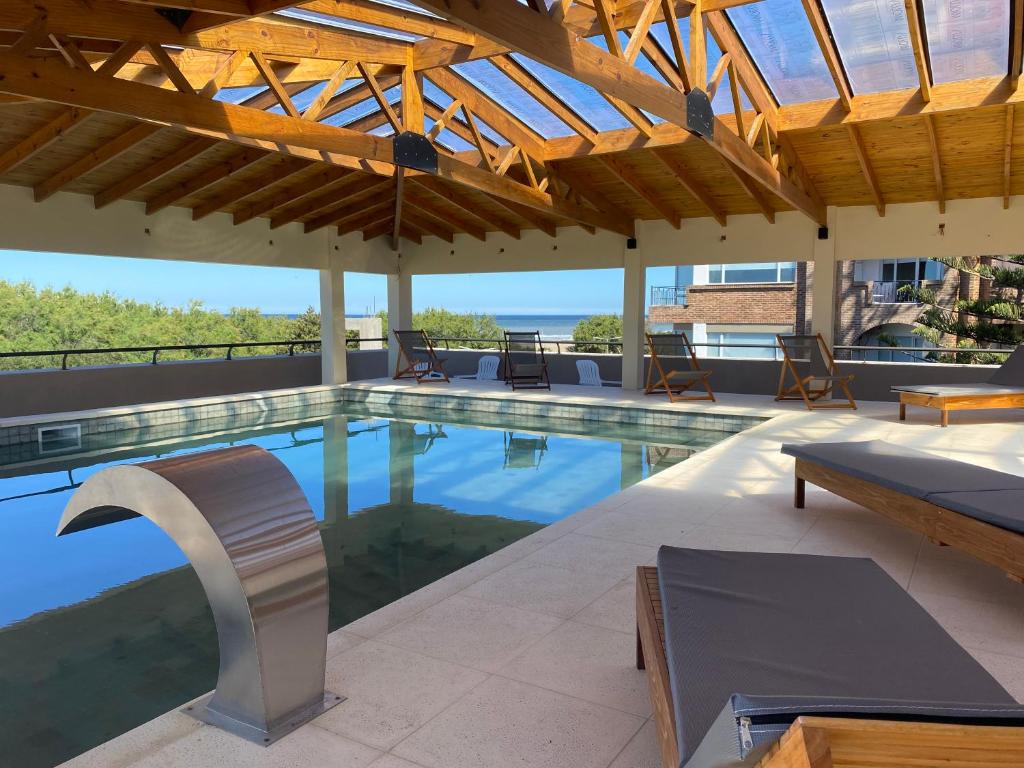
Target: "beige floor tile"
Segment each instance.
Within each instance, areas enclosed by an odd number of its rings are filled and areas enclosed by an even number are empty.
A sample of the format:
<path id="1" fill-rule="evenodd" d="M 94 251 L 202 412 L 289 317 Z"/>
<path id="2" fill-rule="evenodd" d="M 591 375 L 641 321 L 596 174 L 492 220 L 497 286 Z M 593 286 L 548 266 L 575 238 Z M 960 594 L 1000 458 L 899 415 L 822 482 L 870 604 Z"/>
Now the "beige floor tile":
<path id="1" fill-rule="evenodd" d="M 952 547 L 941 547 L 927 541 L 922 546 L 910 584 L 910 589 L 953 596 L 971 600 L 990 601 L 997 600 L 1018 601 L 1024 604 L 1024 585 L 1011 581 L 1002 571 Z"/>
<path id="2" fill-rule="evenodd" d="M 570 618 L 618 583 L 622 577 L 621 571 L 605 572 L 591 569 L 571 570 L 556 566 L 523 560 L 477 582 L 462 593 L 467 596 L 547 614 L 566 619 Z"/>
<path id="3" fill-rule="evenodd" d="M 306 726 L 268 747 L 254 744 L 212 727 L 204 727 L 133 764 L 138 768 L 194 768 L 198 766 L 215 766 L 219 768 L 305 768 L 309 766 L 344 766 L 348 768 L 365 768 L 381 755 L 379 751 L 315 726 Z"/>
<path id="4" fill-rule="evenodd" d="M 1018 702 L 1024 704 L 1024 665 L 1020 657 L 1011 656 L 983 651 L 973 650 L 972 654 L 1000 683 Z"/>
<path id="5" fill-rule="evenodd" d="M 338 630 L 329 634 L 327 640 L 327 658 L 329 659 L 358 645 L 364 642 L 365 638 L 342 630 Z"/>
<path id="6" fill-rule="evenodd" d="M 793 549 L 794 553 L 871 558 L 904 588 L 908 586 L 923 539 L 921 535 L 881 519 L 872 522 L 824 517 L 819 519 Z"/>
<path id="7" fill-rule="evenodd" d="M 370 765 L 369 768 L 424 768 L 419 765 L 391 754 L 387 754 L 382 757 Z"/>
<path id="8" fill-rule="evenodd" d="M 1012 656 L 1024 660 L 1024 602 L 982 602 L 917 590 L 911 590 L 912 596 L 928 610 L 958 642 L 971 650 L 987 651 Z"/>
<path id="9" fill-rule="evenodd" d="M 432 768 L 605 768 L 641 727 L 643 719 L 533 686 L 499 677 L 492 677 L 396 747 L 394 754 Z"/>
<path id="10" fill-rule="evenodd" d="M 636 625 L 636 593 L 635 576 L 630 576 L 588 605 L 572 617 L 573 621 L 623 632 L 634 632 Z"/>
<path id="11" fill-rule="evenodd" d="M 662 763 L 655 725 L 653 721 L 648 721 L 611 764 L 610 768 L 662 768 Z"/>
<path id="12" fill-rule="evenodd" d="M 63 764 L 60 768 L 126 768 L 133 765 L 148 754 L 158 751 L 188 736 L 203 727 L 201 723 L 193 718 L 174 710 L 150 721 Z"/>
<path id="13" fill-rule="evenodd" d="M 727 528 L 703 526 L 687 532 L 671 544 L 678 547 L 698 549 L 710 549 L 728 551 L 778 552 L 777 553 L 791 552 L 798 542 L 800 537 L 787 538 L 779 536 L 734 531 Z"/>
<path id="14" fill-rule="evenodd" d="M 724 506 L 709 517 L 705 523 L 705 527 L 724 528 L 737 533 L 774 536 L 799 539 L 808 532 L 821 515 L 818 511 L 793 508 L 789 494 L 782 498 L 777 494 L 754 494 L 745 498 L 736 500 Z"/>
<path id="15" fill-rule="evenodd" d="M 495 672 L 524 649 L 559 626 L 561 619 L 548 615 L 465 596 L 460 594 L 446 599 L 411 618 L 379 636 L 378 640 L 483 671 Z"/>
<path id="16" fill-rule="evenodd" d="M 656 555 L 656 547 L 604 539 L 575 533 L 569 533 L 525 558 L 523 562 L 552 565 L 575 571 L 586 570 L 617 574 L 619 579 L 627 577 L 639 565 L 653 563 Z"/>
<path id="17" fill-rule="evenodd" d="M 376 641 L 369 641 L 330 660 L 327 673 L 327 688 L 347 697 L 346 701 L 317 718 L 317 726 L 380 749 L 388 749 L 421 726 L 435 715 L 486 678 L 484 673 Z"/>
<path id="18" fill-rule="evenodd" d="M 563 624 L 506 664 L 500 671 L 501 675 L 559 692 L 587 701 L 645 717 L 651 716 L 651 709 L 646 674 L 635 667 L 636 647 L 635 634 L 577 623 L 571 621 Z"/>

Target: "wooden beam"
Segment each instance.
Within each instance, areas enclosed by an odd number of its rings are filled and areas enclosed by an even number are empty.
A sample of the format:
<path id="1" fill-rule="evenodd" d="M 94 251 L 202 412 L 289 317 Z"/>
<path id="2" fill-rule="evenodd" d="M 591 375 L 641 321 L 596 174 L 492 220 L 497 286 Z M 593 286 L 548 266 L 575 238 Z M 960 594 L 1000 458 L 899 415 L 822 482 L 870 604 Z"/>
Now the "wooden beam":
<path id="1" fill-rule="evenodd" d="M 138 40 L 184 48 L 259 51 L 269 57 L 307 57 L 339 61 L 354 59 L 403 66 L 410 43 L 319 25 L 302 25 L 297 22 L 286 23 L 257 19 L 240 19 L 218 29 L 194 31 L 180 30 L 172 23 L 149 8 L 123 3 L 116 0 L 88 0 L 88 5 L 75 0 L 33 0 L 32 3 L 0 2 L 0 29 L 26 29 L 41 10 L 47 13 L 49 30 L 52 34 L 108 40 Z"/>
<path id="2" fill-rule="evenodd" d="M 194 221 L 200 220 L 213 213 L 229 207 L 265 190 L 272 185 L 280 183 L 309 168 L 310 164 L 304 160 L 294 158 L 274 165 L 259 176 L 252 179 L 246 183 L 229 188 L 192 208 L 192 217 Z"/>
<path id="3" fill-rule="evenodd" d="M 404 205 L 403 215 L 406 221 L 421 231 L 444 240 L 449 243 L 453 243 L 455 233 L 447 223 L 442 223 L 432 216 L 423 211 L 417 206 L 407 199 Z"/>
<path id="4" fill-rule="evenodd" d="M 525 68 L 508 55 L 491 57 L 490 62 L 500 70 L 570 128 L 593 144 L 597 140 L 597 131 L 582 117 L 551 91 Z"/>
<path id="5" fill-rule="evenodd" d="M 495 168 L 493 159 L 485 147 L 483 138 L 477 124 L 472 112 L 467 106 L 463 105 L 462 111 L 484 165 L 491 173 L 495 173 Z"/>
<path id="6" fill-rule="evenodd" d="M 411 47 L 409 48 L 407 63 L 402 72 L 402 104 L 401 115 L 404 130 L 423 135 L 425 129 L 423 90 L 423 75 L 415 70 Z"/>
<path id="7" fill-rule="evenodd" d="M 266 154 L 263 150 L 255 149 L 244 149 L 227 160 L 217 164 L 210 168 L 175 185 L 147 201 L 146 206 L 146 215 L 151 215 L 224 179 L 262 159 Z"/>
<path id="8" fill-rule="evenodd" d="M 149 138 L 160 130 L 159 126 L 148 124 L 137 124 L 105 142 L 99 147 L 34 186 L 34 198 L 36 202 L 41 202 L 69 184 L 104 165 L 134 146 Z"/>
<path id="9" fill-rule="evenodd" d="M 726 214 L 714 201 L 706 189 L 693 179 L 691 174 L 684 164 L 666 148 L 652 150 L 654 155 L 673 175 L 679 182 L 711 215 L 722 227 L 726 226 L 727 222 Z"/>
<path id="10" fill-rule="evenodd" d="M 707 49 L 704 22 L 703 0 L 695 0 L 694 10 L 689 19 L 689 34 L 690 72 L 694 86 L 706 91 L 707 77 Z"/>
<path id="11" fill-rule="evenodd" d="M 315 120 L 320 116 L 327 104 L 334 96 L 340 86 L 351 76 L 357 65 L 356 61 L 346 61 L 339 66 L 325 82 L 318 94 L 302 113 L 303 120 Z"/>
<path id="12" fill-rule="evenodd" d="M 917 0 L 904 0 L 907 24 L 920 86 L 922 101 L 927 102 L 931 100 L 931 78 L 928 61 L 928 55 L 923 22 L 918 13 Z"/>
<path id="13" fill-rule="evenodd" d="M 457 26 L 436 18 L 413 12 L 402 7 L 392 6 L 366 0 L 315 0 L 301 4 L 304 9 L 368 24 L 384 27 L 431 39 L 448 41 L 464 45 L 472 45 L 476 39 L 475 35 Z"/>
<path id="14" fill-rule="evenodd" d="M 418 212 L 433 219 L 438 225 L 446 227 L 456 232 L 463 232 L 480 241 L 486 241 L 486 229 L 475 222 L 479 221 L 484 222 L 484 226 L 489 226 L 482 218 L 463 215 L 464 211 L 460 210 L 458 214 L 454 213 L 450 210 L 439 205 L 437 197 L 434 193 L 418 184 L 409 183 L 406 187 L 405 192 L 407 203 L 414 205 Z"/>
<path id="15" fill-rule="evenodd" d="M 658 212 L 660 216 L 674 228 L 679 230 L 681 223 L 681 216 L 659 195 L 620 157 L 613 155 L 601 155 L 600 159 L 609 170 L 622 182 Z"/>
<path id="16" fill-rule="evenodd" d="M 730 82 L 737 80 L 756 110 L 764 115 L 766 120 L 773 131 L 777 129 L 779 107 L 759 68 L 753 60 L 728 17 L 721 11 L 705 13 L 705 22 L 712 36 L 723 53 L 729 53 L 731 67 Z"/>
<path id="17" fill-rule="evenodd" d="M 594 0 L 593 4 L 597 19 L 609 53 L 620 59 L 623 59 L 623 51 L 618 35 L 618 29 L 613 19 L 614 7 L 613 0 Z"/>
<path id="18" fill-rule="evenodd" d="M 252 202 L 234 213 L 234 224 L 238 225 L 257 217 L 274 212 L 288 205 L 296 203 L 307 196 L 322 191 L 328 186 L 354 175 L 354 173 L 334 166 L 327 166 L 322 168 L 313 175 L 301 181 L 290 185 L 260 200 Z"/>
<path id="19" fill-rule="evenodd" d="M 367 227 L 372 226 L 384 221 L 391 222 L 393 215 L 393 201 L 389 200 L 375 206 L 353 213 L 346 217 L 341 219 L 336 222 L 338 234 L 342 235 L 361 230 Z"/>
<path id="20" fill-rule="evenodd" d="M 414 226 L 407 221 L 402 221 L 399 226 L 399 231 L 401 238 L 411 241 L 417 245 L 421 245 L 423 234 Z M 397 244 L 393 250 L 398 250 Z"/>
<path id="21" fill-rule="evenodd" d="M 193 139 L 176 151 L 132 173 L 98 193 L 94 197 L 94 205 L 98 210 L 165 176 L 220 142 L 209 138 L 199 137 Z"/>
<path id="22" fill-rule="evenodd" d="M 766 220 L 770 223 L 775 223 L 775 211 L 758 186 L 753 183 L 749 176 L 726 159 L 725 164 L 730 173 L 755 203 Z"/>
<path id="23" fill-rule="evenodd" d="M 541 213 L 530 208 L 505 200 L 491 196 L 492 200 L 499 205 L 505 208 L 526 221 L 533 227 L 543 232 L 553 238 L 557 236 L 557 229 L 556 225 Z"/>
<path id="24" fill-rule="evenodd" d="M 438 117 L 434 118 L 434 123 L 427 135 L 428 139 L 433 142 L 443 130 L 456 113 L 462 108 L 462 102 L 456 99 Z"/>
<path id="25" fill-rule="evenodd" d="M 361 75 L 362 75 L 370 89 L 371 93 L 397 134 L 402 131 L 402 124 L 388 100 L 384 92 L 372 71 L 363 63 L 359 62 L 357 66 Z"/>
<path id="26" fill-rule="evenodd" d="M 336 209 L 340 206 L 348 205 L 352 199 L 372 191 L 378 191 L 384 187 L 391 188 L 390 178 L 366 174 L 353 173 L 343 178 L 340 182 L 327 186 L 321 191 L 305 196 L 291 204 L 280 207 L 271 217 L 270 228 L 275 229 L 293 222 Z M 331 218 L 325 225 L 334 222 Z"/>
<path id="27" fill-rule="evenodd" d="M 689 71 L 688 58 L 678 25 L 675 9 L 671 0 L 661 0 L 662 14 L 668 31 L 679 76 L 684 86 L 683 90 L 688 93 L 693 88 L 693 80 Z"/>
<path id="28" fill-rule="evenodd" d="M 852 109 L 853 99 L 841 58 L 836 47 L 826 18 L 817 0 L 802 0 L 803 6 L 838 93 L 840 103 L 847 112 Z"/>
<path id="29" fill-rule="evenodd" d="M 155 60 L 158 64 L 163 72 L 174 86 L 182 93 L 195 93 L 195 89 L 176 63 L 162 46 L 151 43 L 146 46 Z"/>
<path id="30" fill-rule="evenodd" d="M 557 166 L 549 164 L 549 173 L 560 179 L 574 191 L 595 206 L 598 210 L 607 211 L 616 210 L 619 206 L 597 191 L 589 179 L 585 179 L 579 171 L 563 163 Z"/>
<path id="31" fill-rule="evenodd" d="M 298 118 L 302 117 L 301 113 L 298 111 L 270 63 L 260 51 L 251 51 L 249 55 L 264 81 L 286 114 L 291 117 Z"/>
<path id="32" fill-rule="evenodd" d="M 851 124 L 847 126 L 853 148 L 865 180 L 875 201 L 879 216 L 885 216 L 885 202 L 860 132 L 856 125 Z"/>
<path id="33" fill-rule="evenodd" d="M 395 200 L 395 191 L 392 183 L 386 179 L 378 179 L 375 186 L 366 188 L 357 193 L 345 197 L 332 206 L 323 210 L 305 221 L 303 225 L 305 233 L 310 233 L 324 227 L 334 225 L 356 213 L 377 207 L 382 204 L 386 204 L 392 214 Z"/>
<path id="34" fill-rule="evenodd" d="M 1011 0 L 1011 11 L 1009 57 L 1009 74 L 1011 89 L 1016 92 L 1019 85 L 1019 81 L 1022 71 L 1022 59 L 1024 59 L 1024 0 Z"/>
<path id="35" fill-rule="evenodd" d="M 382 220 L 375 224 L 363 228 L 362 232 L 364 241 L 368 241 L 383 236 L 388 235 L 392 232 L 394 220 L 392 215 L 386 219 Z"/>
<path id="36" fill-rule="evenodd" d="M 52 143 L 88 118 L 93 113 L 87 109 L 71 108 L 63 111 L 57 116 L 31 133 L 26 137 L 16 142 L 0 153 L 0 173 L 6 173 L 21 164 Z"/>
<path id="37" fill-rule="evenodd" d="M 1010 205 L 1011 192 L 1012 172 L 1013 140 L 1014 129 L 1015 109 L 1013 105 L 1006 106 L 1004 137 L 1003 189 L 1003 208 L 1008 209 Z"/>
<path id="38" fill-rule="evenodd" d="M 471 195 L 464 196 L 455 194 L 450 186 L 433 177 L 427 176 L 415 176 L 411 178 L 415 183 L 459 209 L 463 212 L 482 222 L 486 226 L 501 231 L 515 239 L 520 239 L 521 235 L 517 226 L 502 217 L 484 213 L 480 205 L 474 201 Z"/>
<path id="39" fill-rule="evenodd" d="M 936 188 L 936 194 L 940 213 L 945 213 L 946 204 L 944 183 L 941 162 L 941 154 L 933 115 L 930 114 L 925 116 L 925 124 L 929 140 L 930 153 L 932 162 Z"/>
<path id="40" fill-rule="evenodd" d="M 661 7 L 660 0 L 647 0 L 636 25 L 631 33 L 627 46 L 623 52 L 623 58 L 630 63 L 634 63 L 642 50 L 644 42 L 647 38 L 652 24 Z"/>

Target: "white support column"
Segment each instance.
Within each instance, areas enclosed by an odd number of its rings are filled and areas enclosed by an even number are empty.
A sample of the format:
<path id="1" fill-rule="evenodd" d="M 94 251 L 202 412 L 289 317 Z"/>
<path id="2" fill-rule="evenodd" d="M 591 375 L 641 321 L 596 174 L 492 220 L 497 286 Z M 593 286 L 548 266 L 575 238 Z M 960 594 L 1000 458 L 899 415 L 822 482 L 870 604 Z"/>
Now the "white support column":
<path id="1" fill-rule="evenodd" d="M 838 231 L 837 230 L 837 208 L 829 207 L 827 212 L 829 236 L 827 240 L 815 239 L 813 253 L 813 270 L 811 300 L 812 304 L 811 324 L 813 333 L 821 333 L 827 344 L 831 347 L 834 341 L 836 294 L 835 287 L 837 266 L 836 257 Z"/>
<path id="2" fill-rule="evenodd" d="M 412 330 L 412 275 L 404 272 L 397 274 L 388 274 L 387 279 L 388 325 L 386 332 L 388 339 L 388 366 L 389 374 L 393 373 L 396 369 L 398 358 L 398 346 L 393 334 L 393 330 Z"/>
<path id="3" fill-rule="evenodd" d="M 339 384 L 347 382 L 347 365 L 344 285 L 344 272 L 337 263 L 332 263 L 331 268 L 319 270 L 320 281 L 321 332 L 322 384 Z"/>
<path id="4" fill-rule="evenodd" d="M 623 351 L 622 389 L 627 390 L 637 390 L 643 388 L 644 376 L 644 350 L 646 271 L 640 247 L 624 250 L 623 303 Z"/>

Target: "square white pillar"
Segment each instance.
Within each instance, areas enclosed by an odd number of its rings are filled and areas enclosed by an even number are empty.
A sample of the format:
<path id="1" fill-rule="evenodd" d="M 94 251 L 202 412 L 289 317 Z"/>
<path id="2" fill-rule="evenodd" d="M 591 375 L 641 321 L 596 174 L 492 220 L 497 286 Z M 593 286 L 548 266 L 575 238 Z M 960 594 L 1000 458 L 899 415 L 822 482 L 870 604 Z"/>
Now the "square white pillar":
<path id="1" fill-rule="evenodd" d="M 344 283 L 344 271 L 333 264 L 330 269 L 320 270 L 321 344 L 322 384 L 340 384 L 347 382 L 347 364 Z"/>
<path id="2" fill-rule="evenodd" d="M 830 348 L 834 342 L 834 334 L 836 299 L 836 278 L 837 266 L 836 259 L 837 221 L 837 208 L 829 206 L 827 213 L 829 238 L 825 240 L 815 239 L 813 253 L 813 270 L 811 296 L 812 306 L 811 320 L 812 332 L 821 334 Z"/>
<path id="3" fill-rule="evenodd" d="M 388 327 L 386 333 L 388 340 L 388 370 L 392 373 L 396 370 L 398 359 L 398 345 L 393 334 L 393 330 L 412 330 L 412 277 L 410 273 L 387 274 Z"/>
<path id="4" fill-rule="evenodd" d="M 627 248 L 624 253 L 623 298 L 623 310 L 622 389 L 637 390 L 643 388 L 644 378 L 644 350 L 646 271 L 640 249 L 636 248 L 631 249 Z"/>

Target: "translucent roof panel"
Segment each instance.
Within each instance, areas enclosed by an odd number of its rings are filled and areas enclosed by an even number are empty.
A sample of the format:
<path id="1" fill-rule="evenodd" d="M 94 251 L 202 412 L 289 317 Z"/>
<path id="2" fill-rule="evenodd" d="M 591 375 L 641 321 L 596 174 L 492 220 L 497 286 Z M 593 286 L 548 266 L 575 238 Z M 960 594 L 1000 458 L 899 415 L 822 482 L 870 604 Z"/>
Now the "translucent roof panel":
<path id="1" fill-rule="evenodd" d="M 555 70 L 518 53 L 513 53 L 512 57 L 550 90 L 598 131 L 608 131 L 631 127 L 629 123 L 594 89 Z"/>
<path id="2" fill-rule="evenodd" d="M 486 94 L 532 129 L 546 139 L 572 134 L 572 130 L 527 92 L 484 58 L 452 66 L 458 73 L 473 85 Z"/>
<path id="3" fill-rule="evenodd" d="M 783 105 L 834 98 L 839 96 L 800 0 L 762 0 L 764 1 L 729 9 L 727 13 L 743 42 L 779 103 Z"/>
<path id="4" fill-rule="evenodd" d="M 938 83 L 992 76 L 1001 76 L 1006 73 L 1009 43 L 1009 4 L 1003 0 L 923 0 L 924 14 L 933 80 Z"/>
<path id="5" fill-rule="evenodd" d="M 375 98 L 371 96 L 346 109 L 331 116 L 322 121 L 327 124 L 338 126 L 342 126 L 369 115 L 379 110 L 379 105 Z M 385 97 L 389 104 L 393 104 L 400 98 L 401 90 L 398 85 L 384 92 Z"/>
<path id="6" fill-rule="evenodd" d="M 450 96 L 435 85 L 428 79 L 424 79 L 423 96 L 444 110 L 450 106 L 453 100 Z M 484 121 L 474 114 L 477 119 L 477 124 L 482 135 L 495 144 L 501 146 L 508 145 L 509 142 Z M 462 119 L 461 109 L 455 118 Z"/>
<path id="7" fill-rule="evenodd" d="M 470 151 L 476 148 L 474 146 L 446 128 L 438 134 L 437 141 L 443 145 L 456 152 L 463 151 Z M 427 120 L 425 125 L 428 132 L 433 126 L 435 121 Z"/>
<path id="8" fill-rule="evenodd" d="M 235 104 L 240 104 L 248 100 L 266 90 L 266 86 L 257 86 L 253 87 L 237 87 L 223 88 L 215 94 L 214 100 Z"/>
<path id="9" fill-rule="evenodd" d="M 895 0 L 820 0 L 855 95 L 915 87 L 919 82 L 912 49 L 904 4 Z"/>
<path id="10" fill-rule="evenodd" d="M 299 8 L 286 8 L 275 12 L 275 15 L 307 22 L 359 32 L 367 33 L 391 39 L 413 42 L 424 38 L 417 35 L 388 28 Z"/>

